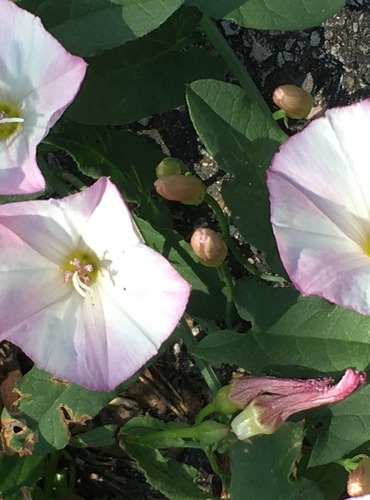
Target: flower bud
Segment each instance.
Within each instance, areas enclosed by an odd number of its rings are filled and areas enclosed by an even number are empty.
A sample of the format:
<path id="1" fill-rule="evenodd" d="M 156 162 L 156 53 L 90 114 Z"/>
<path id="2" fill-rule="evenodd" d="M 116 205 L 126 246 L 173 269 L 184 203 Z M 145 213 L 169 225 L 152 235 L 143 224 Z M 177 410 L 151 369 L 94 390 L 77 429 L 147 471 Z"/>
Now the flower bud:
<path id="1" fill-rule="evenodd" d="M 206 187 L 199 178 L 192 176 L 188 176 L 176 174 L 161 177 L 155 181 L 154 186 L 157 192 L 166 199 L 172 201 L 179 201 L 185 204 L 192 205 L 197 205 L 203 202 L 206 192 Z"/>
<path id="2" fill-rule="evenodd" d="M 229 250 L 219 234 L 212 230 L 207 228 L 197 228 L 194 232 L 191 238 L 190 243 L 192 249 L 202 264 L 208 267 L 216 267 L 220 266 L 226 257 Z"/>
<path id="3" fill-rule="evenodd" d="M 370 493 L 370 457 L 366 457 L 361 459 L 356 469 L 352 471 L 349 475 L 347 485 L 347 492 L 350 497 L 357 497 L 361 495 L 368 494 Z"/>
<path id="4" fill-rule="evenodd" d="M 290 84 L 278 86 L 274 91 L 272 98 L 275 104 L 281 109 L 285 111 L 288 117 L 298 119 L 307 117 L 311 110 L 313 102 L 312 96 L 301 88 Z"/>
<path id="5" fill-rule="evenodd" d="M 156 170 L 156 174 L 157 178 L 165 176 L 180 174 L 183 174 L 185 171 L 183 160 L 172 157 L 166 157 L 157 165 Z"/>

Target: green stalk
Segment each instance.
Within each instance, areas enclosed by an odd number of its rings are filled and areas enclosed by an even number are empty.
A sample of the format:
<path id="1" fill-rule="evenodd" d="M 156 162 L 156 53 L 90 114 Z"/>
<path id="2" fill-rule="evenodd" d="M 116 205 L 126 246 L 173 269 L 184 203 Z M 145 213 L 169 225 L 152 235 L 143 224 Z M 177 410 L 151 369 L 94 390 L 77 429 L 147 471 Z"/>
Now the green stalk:
<path id="1" fill-rule="evenodd" d="M 229 490 L 229 485 L 230 479 L 229 475 L 222 470 L 218 463 L 217 459 L 210 446 L 208 446 L 203 448 L 206 455 L 209 461 L 213 471 L 220 479 L 222 483 L 224 489 L 227 493 Z"/>
<path id="2" fill-rule="evenodd" d="M 55 482 L 56 475 L 59 458 L 59 453 L 55 451 L 48 455 L 47 462 L 47 466 L 44 486 L 43 491 L 43 496 L 46 500 L 50 500 L 52 497 L 53 490 Z"/>
<path id="3" fill-rule="evenodd" d="M 228 268 L 223 262 L 217 269 L 221 278 L 225 284 L 226 288 L 226 301 L 225 320 L 226 326 L 229 330 L 233 330 L 232 319 L 232 312 L 234 304 L 233 299 L 233 284 L 232 277 Z"/>
<path id="4" fill-rule="evenodd" d="M 208 16 L 204 15 L 200 23 L 200 27 L 220 55 L 246 92 L 251 101 L 257 103 L 267 116 L 271 117 L 271 112 L 258 89 L 251 78 L 244 65 L 242 64 L 228 44 L 216 25 Z"/>
<path id="5" fill-rule="evenodd" d="M 205 381 L 208 387 L 213 394 L 217 393 L 221 386 L 216 374 L 211 366 L 200 358 L 194 356 L 193 358 Z M 186 322 L 182 319 L 181 326 L 182 338 L 186 347 L 189 352 L 198 344 Z"/>
<path id="6" fill-rule="evenodd" d="M 238 247 L 230 235 L 228 222 L 224 213 L 219 205 L 215 199 L 207 193 L 206 194 L 204 200 L 207 204 L 211 207 L 215 214 L 221 229 L 222 236 L 229 249 L 233 254 L 240 264 L 251 274 L 257 277 L 266 281 L 279 282 L 286 281 L 282 277 L 260 272 L 243 256 Z"/>
<path id="7" fill-rule="evenodd" d="M 199 430 L 194 427 L 182 427 L 178 428 L 154 431 L 140 436 L 140 444 L 146 444 L 151 445 L 157 448 L 159 443 L 163 440 L 168 439 L 197 439 L 199 435 Z"/>

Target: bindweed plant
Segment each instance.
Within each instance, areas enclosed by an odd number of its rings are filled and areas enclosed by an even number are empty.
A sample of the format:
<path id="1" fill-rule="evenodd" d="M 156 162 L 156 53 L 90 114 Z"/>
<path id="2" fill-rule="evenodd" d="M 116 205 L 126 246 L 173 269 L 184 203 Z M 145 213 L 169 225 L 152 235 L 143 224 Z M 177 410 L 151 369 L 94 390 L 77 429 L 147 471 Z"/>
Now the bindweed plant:
<path id="1" fill-rule="evenodd" d="M 1 425 L 0 491 L 3 499 L 74 499 L 79 491 L 79 450 L 117 448 L 128 455 L 153 488 L 169 499 L 337 499 L 345 494 L 347 477 L 351 472 L 350 494 L 367 494 L 370 423 L 366 371 L 370 358 L 370 100 L 329 111 L 289 139 L 276 119 L 305 118 L 311 110 L 312 97 L 291 85 L 280 86 L 273 95 L 281 110 L 270 109 L 219 29 L 218 21 L 228 19 L 242 27 L 266 30 L 298 30 L 317 25 L 342 8 L 345 0 L 121 0 L 0 0 L 0 273 L 0 341 L 24 362 L 4 370 L 0 383 Z M 139 414 L 118 424 L 103 425 L 98 415 L 110 403 L 120 401 L 144 371 L 175 342 L 183 342 L 207 391 L 207 401 L 192 414 L 171 419 Z M 220 168 L 221 198 L 216 199 L 189 165 L 137 132 L 137 122 L 182 106 L 187 108 L 196 135 Z M 217 479 L 215 488 L 200 483 L 197 468 L 174 458 L 173 449 L 198 449 Z M 182 233 L 175 229 L 180 211 L 189 209 L 190 221 Z M 192 208 L 205 209 L 208 219 L 199 228 Z M 221 367 L 231 365 L 234 376 L 226 380 Z M 122 486 L 119 498 L 129 497 Z"/>

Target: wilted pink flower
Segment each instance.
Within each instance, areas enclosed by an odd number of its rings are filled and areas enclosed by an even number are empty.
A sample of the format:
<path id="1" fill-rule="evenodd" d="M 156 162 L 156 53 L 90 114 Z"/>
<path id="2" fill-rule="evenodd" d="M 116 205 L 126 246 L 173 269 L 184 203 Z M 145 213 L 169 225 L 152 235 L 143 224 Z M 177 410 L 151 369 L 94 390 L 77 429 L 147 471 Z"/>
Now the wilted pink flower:
<path id="1" fill-rule="evenodd" d="M 342 306 L 356 310 L 361 313 L 370 314 L 370 159 L 370 99 L 348 107 L 332 109 L 323 117 L 313 121 L 301 132 L 288 139 L 274 157 L 268 173 L 268 183 L 271 205 L 271 221 L 282 261 L 292 281 L 302 293 L 307 295 L 316 294 Z"/>
<path id="2" fill-rule="evenodd" d="M 0 0 L 0 172 L 0 194 L 18 194 L 34 192 L 44 188 L 45 182 L 36 162 L 36 147 L 46 135 L 51 127 L 59 118 L 74 98 L 85 75 L 86 63 L 80 58 L 70 54 L 46 31 L 37 17 L 18 7 L 11 0 Z"/>
<path id="3" fill-rule="evenodd" d="M 60 200 L 46 200 L 12 203 L 0 206 L 0 341 L 7 339 L 20 347 L 40 367 L 63 379 L 94 389 L 104 390 L 111 389 L 128 378 L 153 356 L 175 328 L 185 309 L 191 288 L 166 259 L 143 243 L 128 210 L 116 188 L 107 178 L 102 178 L 91 187 L 79 193 Z"/>
<path id="4" fill-rule="evenodd" d="M 232 420 L 231 427 L 240 440 L 244 440 L 259 434 L 272 434 L 293 414 L 323 405 L 337 402 L 344 399 L 366 382 L 366 374 L 349 367 L 340 381 L 335 386 L 331 378 L 299 380 L 295 379 L 281 379 L 274 377 L 258 377 L 248 376 L 237 378 L 232 381 L 229 396 L 232 402 L 245 409 Z"/>

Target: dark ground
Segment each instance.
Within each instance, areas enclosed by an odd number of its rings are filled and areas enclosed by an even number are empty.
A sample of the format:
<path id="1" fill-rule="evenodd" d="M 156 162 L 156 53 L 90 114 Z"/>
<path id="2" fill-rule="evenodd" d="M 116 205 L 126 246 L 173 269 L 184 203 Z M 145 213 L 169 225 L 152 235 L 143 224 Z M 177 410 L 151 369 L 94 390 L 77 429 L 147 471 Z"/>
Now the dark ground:
<path id="1" fill-rule="evenodd" d="M 244 62 L 250 74 L 272 110 L 276 110 L 271 100 L 271 93 L 278 84 L 293 83 L 302 86 L 314 96 L 316 111 L 337 105 L 346 104 L 370 96 L 370 0 L 348 0 L 346 7 L 339 13 L 319 27 L 299 32 L 266 32 L 242 29 L 230 22 L 221 22 L 221 28 L 234 50 Z M 193 421 L 196 414 L 207 401 L 208 394 L 205 384 L 181 343 L 177 343 L 167 351 L 155 365 L 146 370 L 130 390 L 116 399 L 102 411 L 96 422 L 105 424 L 114 423 L 121 424 L 134 415 L 150 415 L 166 420 Z M 165 497 L 150 489 L 141 473 L 136 470 L 129 458 L 117 447 L 104 450 L 69 450 L 76 457 L 77 469 L 77 493 L 83 498 L 105 500 L 158 500 Z M 216 196 L 220 181 L 217 166 L 204 150 L 193 129 L 185 107 L 144 120 L 134 126 L 137 131 L 150 136 L 165 153 L 183 159 L 188 169 L 200 175 Z M 170 453 L 172 457 L 199 468 L 205 489 L 219 497 L 222 492 L 220 484 L 201 453 L 194 450 L 181 450 Z M 195 225 L 213 225 L 214 221 L 207 209 L 173 205 L 177 229 L 188 238 Z M 304 125 L 302 121 L 290 121 L 288 133 L 292 133 Z M 223 383 L 227 382 L 232 370 L 226 368 L 221 373 Z M 5 352 L 3 358 L 10 354 Z"/>

